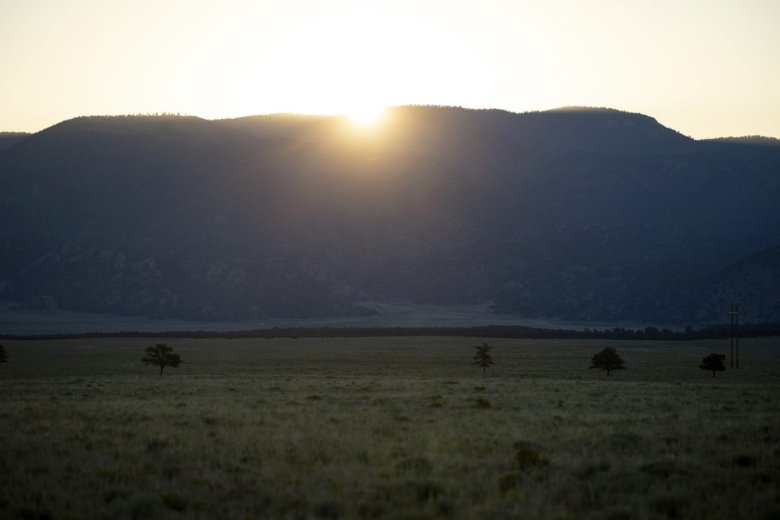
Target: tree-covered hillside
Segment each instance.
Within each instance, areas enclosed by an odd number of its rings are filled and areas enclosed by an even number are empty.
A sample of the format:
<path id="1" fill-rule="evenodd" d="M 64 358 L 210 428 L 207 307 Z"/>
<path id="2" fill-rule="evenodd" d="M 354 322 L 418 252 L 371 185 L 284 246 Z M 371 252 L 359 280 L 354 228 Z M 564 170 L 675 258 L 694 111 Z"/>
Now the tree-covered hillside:
<path id="1" fill-rule="evenodd" d="M 360 302 L 390 300 L 436 303 L 494 302 L 496 310 L 532 317 L 680 324 L 722 321 L 723 302 L 739 301 L 751 322 L 779 320 L 777 292 L 751 274 L 737 274 L 740 264 L 780 244 L 780 146 L 751 146 L 729 141 L 693 141 L 645 116 L 604 109 L 568 109 L 526 114 L 445 107 L 397 107 L 374 129 L 358 129 L 342 118 L 280 115 L 217 121 L 171 116 L 77 118 L 24 138 L 0 152 L 0 298 L 38 307 L 201 319 L 340 316 L 369 312 Z M 777 278 L 777 267 L 764 268 L 770 277 Z"/>

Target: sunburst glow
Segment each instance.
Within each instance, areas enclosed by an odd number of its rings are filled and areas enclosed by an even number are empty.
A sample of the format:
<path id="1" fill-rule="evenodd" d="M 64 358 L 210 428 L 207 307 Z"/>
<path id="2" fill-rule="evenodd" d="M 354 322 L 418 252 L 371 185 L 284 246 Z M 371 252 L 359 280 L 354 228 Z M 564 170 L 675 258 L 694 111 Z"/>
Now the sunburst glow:
<path id="1" fill-rule="evenodd" d="M 358 106 L 351 110 L 347 114 L 348 118 L 355 124 L 363 126 L 370 126 L 379 122 L 385 114 L 385 107 L 378 105 L 367 105 L 363 106 Z"/>
<path id="2" fill-rule="evenodd" d="M 430 1 L 289 0 L 285 2 L 262 0 L 179 0 L 164 2 L 153 0 L 38 0 L 37 2 L 0 2 L 0 60 L 11 79 L 3 82 L 0 109 L 0 130 L 37 130 L 78 115 L 177 112 L 215 119 L 282 112 L 350 116 L 349 124 L 376 122 L 382 110 L 352 107 L 373 103 L 391 106 L 426 104 L 529 111 L 565 106 L 602 106 L 650 114 L 666 125 L 697 137 L 761 134 L 780 137 L 780 72 L 774 50 L 780 47 L 780 1 L 754 0 L 743 2 L 636 2 L 560 0 Z M 144 27 L 144 39 L 135 38 L 134 27 Z"/>

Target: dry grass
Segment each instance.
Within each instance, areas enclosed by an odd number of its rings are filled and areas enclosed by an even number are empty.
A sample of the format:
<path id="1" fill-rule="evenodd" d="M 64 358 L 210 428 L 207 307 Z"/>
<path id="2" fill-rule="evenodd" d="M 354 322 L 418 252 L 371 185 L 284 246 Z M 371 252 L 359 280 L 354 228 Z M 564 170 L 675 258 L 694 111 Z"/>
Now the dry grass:
<path id="1" fill-rule="evenodd" d="M 742 368 L 719 374 L 714 380 L 697 366 L 703 355 L 726 348 L 728 343 L 615 342 L 629 369 L 610 375 L 587 369 L 591 355 L 610 342 L 490 340 L 496 365 L 486 376 L 470 362 L 476 340 L 461 338 L 367 338 L 360 339 L 168 340 L 185 362 L 162 377 L 139 360 L 152 340 L 78 340 L 39 342 L 5 342 L 10 362 L 0 367 L 0 518 L 183 518 L 511 518 L 778 518 L 780 511 L 780 354 L 776 339 L 743 341 Z"/>

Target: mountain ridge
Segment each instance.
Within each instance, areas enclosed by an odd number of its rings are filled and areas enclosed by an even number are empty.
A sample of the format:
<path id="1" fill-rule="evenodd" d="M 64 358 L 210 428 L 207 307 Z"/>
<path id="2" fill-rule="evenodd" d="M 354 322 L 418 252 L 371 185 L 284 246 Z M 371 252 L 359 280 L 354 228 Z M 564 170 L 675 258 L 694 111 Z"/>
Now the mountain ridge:
<path id="1" fill-rule="evenodd" d="M 738 136 L 727 136 L 695 140 L 658 122 L 656 118 L 645 114 L 607 107 L 572 105 L 543 110 L 516 112 L 498 108 L 465 108 L 456 106 L 438 105 L 401 105 L 387 108 L 390 110 L 424 110 L 428 109 L 461 111 L 479 113 L 499 113 L 511 116 L 525 116 L 541 114 L 570 114 L 574 113 L 628 116 L 646 120 L 663 127 L 688 140 L 699 142 L 733 140 L 737 141 L 746 140 L 764 140 L 774 143 L 780 141 L 780 139 L 760 135 Z M 125 121 L 130 120 L 156 119 L 181 120 L 185 119 L 198 120 L 206 122 L 227 123 L 261 119 L 274 120 L 286 120 L 310 121 L 344 119 L 349 117 L 345 115 L 326 115 L 286 112 L 257 114 L 227 118 L 208 119 L 199 116 L 183 114 L 131 114 L 109 115 L 90 115 L 78 116 L 61 121 L 38 131 L 32 132 L 0 131 L 0 137 L 15 136 L 24 137 L 34 135 L 70 122 L 109 120 Z"/>
<path id="2" fill-rule="evenodd" d="M 780 215 L 774 202 L 780 193 L 780 156 L 774 147 L 745 147 L 726 142 L 694 141 L 648 117 L 609 109 L 564 109 L 527 114 L 448 107 L 401 107 L 389 110 L 385 121 L 373 130 L 360 132 L 345 117 L 273 115 L 221 120 L 176 116 L 83 117 L 66 121 L 20 140 L 0 153 L 0 298 L 82 311 L 209 319 L 359 315 L 370 312 L 360 301 L 405 300 L 416 303 L 453 304 L 494 303 L 496 311 L 537 318 L 689 324 L 716 321 L 721 299 L 738 298 L 742 281 L 730 282 L 717 294 L 701 289 L 708 277 L 780 243 Z M 759 287 L 750 290 L 761 320 L 778 320 L 773 297 Z"/>

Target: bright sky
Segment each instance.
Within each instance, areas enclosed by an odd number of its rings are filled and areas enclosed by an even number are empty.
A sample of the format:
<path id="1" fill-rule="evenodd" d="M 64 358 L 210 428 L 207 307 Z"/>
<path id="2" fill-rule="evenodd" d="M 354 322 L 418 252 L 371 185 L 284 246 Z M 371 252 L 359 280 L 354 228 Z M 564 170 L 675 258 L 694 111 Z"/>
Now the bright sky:
<path id="1" fill-rule="evenodd" d="M 666 125 L 696 138 L 759 134 L 780 137 L 780 0 L 139 0 L 0 0 L 0 130 L 35 131 L 78 115 L 178 112 L 213 118 L 280 112 L 317 113 L 357 113 L 383 105 L 432 104 L 504 109 L 519 112 L 571 105 L 604 106 L 651 115 Z"/>

